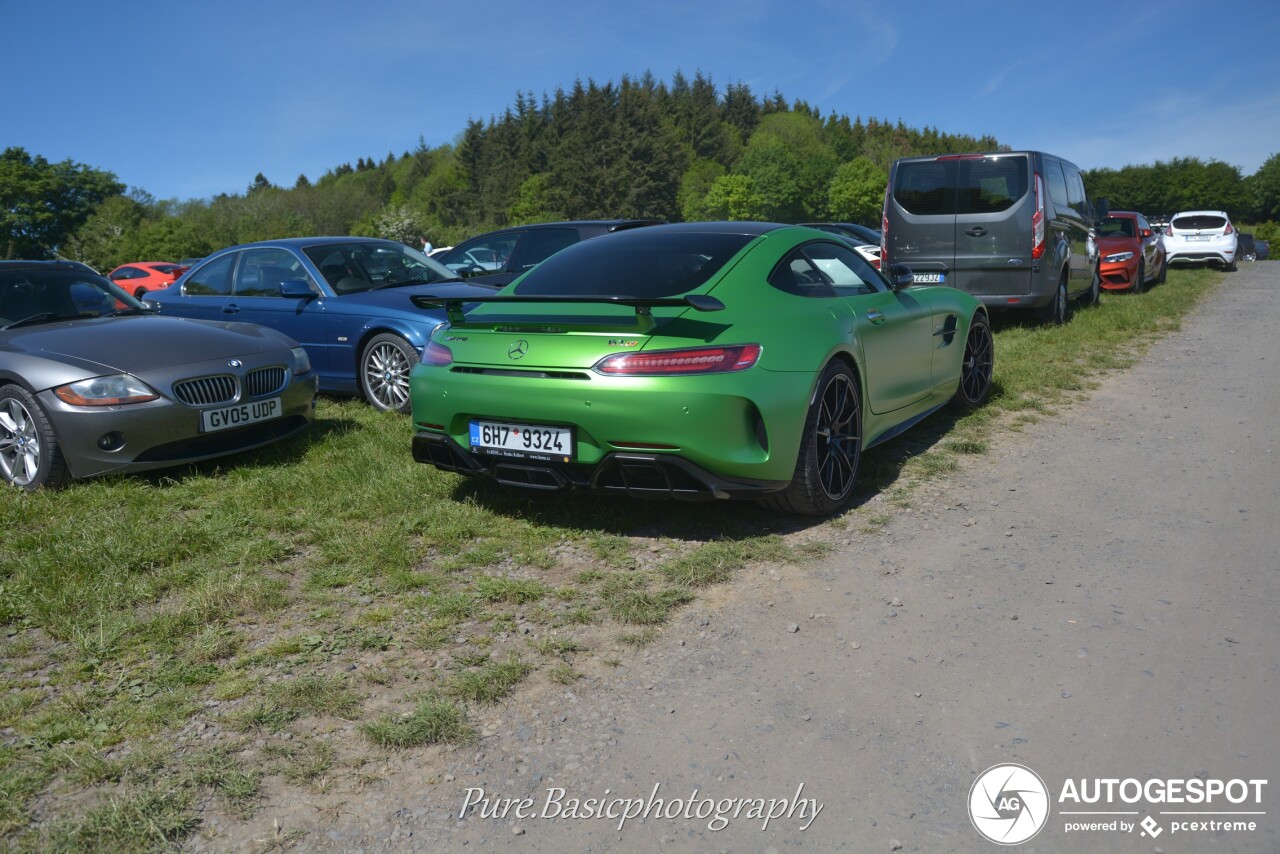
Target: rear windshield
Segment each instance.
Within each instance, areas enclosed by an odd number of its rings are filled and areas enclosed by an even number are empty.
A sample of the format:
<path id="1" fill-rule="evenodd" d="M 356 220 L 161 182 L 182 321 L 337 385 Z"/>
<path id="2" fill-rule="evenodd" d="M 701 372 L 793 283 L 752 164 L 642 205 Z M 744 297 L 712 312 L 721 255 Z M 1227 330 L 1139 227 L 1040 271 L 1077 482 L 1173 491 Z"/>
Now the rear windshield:
<path id="1" fill-rule="evenodd" d="M 517 295 L 626 296 L 650 298 L 674 296 L 695 290 L 707 282 L 755 236 L 746 234 L 656 232 L 646 228 L 592 239 L 570 246 L 537 266 L 522 279 L 514 291 Z"/>
<path id="2" fill-rule="evenodd" d="M 1027 162 L 1025 155 L 963 159 L 903 162 L 899 165 L 893 192 L 894 199 L 908 212 L 919 215 L 985 213 L 1000 212 L 1011 207 L 1028 192 Z"/>
<path id="3" fill-rule="evenodd" d="M 1175 217 L 1172 222 L 1172 228 L 1184 230 L 1211 230 L 1223 228 L 1227 224 L 1227 220 L 1223 216 L 1209 215 L 1191 215 L 1193 216 Z"/>

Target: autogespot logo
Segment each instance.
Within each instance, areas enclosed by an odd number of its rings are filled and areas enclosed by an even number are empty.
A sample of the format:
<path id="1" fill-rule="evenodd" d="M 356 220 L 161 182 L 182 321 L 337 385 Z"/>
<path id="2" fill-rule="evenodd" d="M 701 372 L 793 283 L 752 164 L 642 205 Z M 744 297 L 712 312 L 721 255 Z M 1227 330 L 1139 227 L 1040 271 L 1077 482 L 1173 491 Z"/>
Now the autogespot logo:
<path id="1" fill-rule="evenodd" d="M 1048 791 L 1042 779 L 1031 769 L 1015 764 L 1000 764 L 989 768 L 976 779 L 971 789 L 969 799 L 969 812 L 973 825 L 987 839 L 1000 845 L 1017 845 L 1034 837 L 1047 824 L 1050 804 Z"/>

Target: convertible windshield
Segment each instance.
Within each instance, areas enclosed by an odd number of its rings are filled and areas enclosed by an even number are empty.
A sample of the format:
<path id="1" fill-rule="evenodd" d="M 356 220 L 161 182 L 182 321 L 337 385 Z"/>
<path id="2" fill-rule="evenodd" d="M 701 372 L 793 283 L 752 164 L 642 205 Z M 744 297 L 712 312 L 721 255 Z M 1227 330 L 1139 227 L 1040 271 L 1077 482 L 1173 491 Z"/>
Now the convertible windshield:
<path id="1" fill-rule="evenodd" d="M 526 274 L 514 290 L 517 295 L 624 296 L 651 298 L 675 296 L 693 291 L 707 282 L 752 239 L 755 235 L 711 232 L 683 233 L 655 232 L 647 228 L 590 239 L 571 246 L 554 255 Z"/>
<path id="2" fill-rule="evenodd" d="M 17 269 L 0 271 L 0 329 L 77 319 L 105 316 L 124 310 L 146 311 L 142 305 L 133 297 L 105 278 L 78 270 L 64 269 Z"/>
<path id="3" fill-rule="evenodd" d="M 381 288 L 455 280 L 458 275 L 414 249 L 399 244 L 369 241 L 353 241 L 346 243 L 335 243 L 307 247 L 303 251 L 321 272 L 330 286 L 338 295 L 356 293 Z"/>

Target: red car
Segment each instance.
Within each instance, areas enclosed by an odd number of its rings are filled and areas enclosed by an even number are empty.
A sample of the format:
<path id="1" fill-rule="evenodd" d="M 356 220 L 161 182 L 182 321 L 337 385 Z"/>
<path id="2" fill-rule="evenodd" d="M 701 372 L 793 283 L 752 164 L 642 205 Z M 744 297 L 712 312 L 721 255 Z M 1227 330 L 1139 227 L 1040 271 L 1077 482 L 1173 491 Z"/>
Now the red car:
<path id="1" fill-rule="evenodd" d="M 1142 293 L 1148 284 L 1164 283 L 1167 272 L 1167 259 L 1161 236 L 1153 230 L 1142 215 L 1134 212 L 1112 211 L 1096 225 L 1096 239 L 1100 260 L 1101 288 L 1112 291 L 1130 290 L 1134 293 Z"/>
<path id="2" fill-rule="evenodd" d="M 134 262 L 117 267 L 109 273 L 108 277 L 123 289 L 140 299 L 149 291 L 165 288 L 174 283 L 188 268 L 182 265 L 166 262 Z"/>

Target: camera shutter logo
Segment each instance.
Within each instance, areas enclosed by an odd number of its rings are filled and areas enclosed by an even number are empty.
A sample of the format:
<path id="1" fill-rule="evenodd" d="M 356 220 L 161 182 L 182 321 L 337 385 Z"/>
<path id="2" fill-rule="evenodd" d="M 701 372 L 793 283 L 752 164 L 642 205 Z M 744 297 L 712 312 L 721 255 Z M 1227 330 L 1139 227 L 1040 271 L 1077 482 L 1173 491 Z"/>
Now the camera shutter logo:
<path id="1" fill-rule="evenodd" d="M 1000 764 L 987 769 L 975 781 L 970 791 L 969 812 L 974 827 L 987 839 L 1001 845 L 1017 845 L 1034 837 L 1046 825 L 1049 815 L 1050 801 L 1048 791 L 1042 779 L 1032 769 L 1016 764 Z"/>

